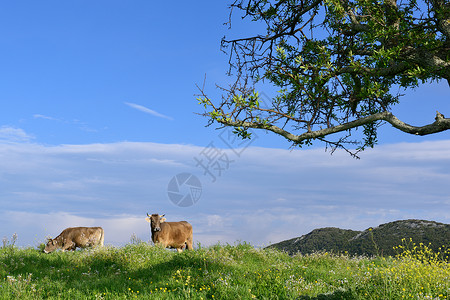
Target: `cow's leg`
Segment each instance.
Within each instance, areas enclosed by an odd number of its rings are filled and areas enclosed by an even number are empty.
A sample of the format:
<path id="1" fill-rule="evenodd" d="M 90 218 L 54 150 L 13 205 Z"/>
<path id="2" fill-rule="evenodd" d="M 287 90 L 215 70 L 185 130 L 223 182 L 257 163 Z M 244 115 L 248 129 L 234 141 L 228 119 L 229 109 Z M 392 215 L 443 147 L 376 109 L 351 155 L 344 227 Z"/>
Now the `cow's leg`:
<path id="1" fill-rule="evenodd" d="M 181 244 L 179 244 L 176 248 L 178 252 L 179 253 L 183 252 L 184 249 L 185 251 L 185 243 Z"/>
<path id="2" fill-rule="evenodd" d="M 64 244 L 63 248 L 62 246 L 62 251 L 71 250 L 71 251 L 75 250 L 76 247 L 74 243 L 72 242 Z"/>
<path id="3" fill-rule="evenodd" d="M 165 243 L 161 242 L 156 242 L 153 244 L 157 247 L 159 247 L 164 249 L 168 247 L 169 246 Z"/>

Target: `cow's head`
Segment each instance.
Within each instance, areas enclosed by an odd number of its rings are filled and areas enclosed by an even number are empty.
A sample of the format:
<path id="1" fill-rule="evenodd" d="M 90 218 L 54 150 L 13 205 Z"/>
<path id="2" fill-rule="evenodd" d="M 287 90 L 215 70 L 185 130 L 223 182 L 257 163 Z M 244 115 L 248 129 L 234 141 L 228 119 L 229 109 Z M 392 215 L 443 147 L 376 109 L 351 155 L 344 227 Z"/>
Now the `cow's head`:
<path id="1" fill-rule="evenodd" d="M 146 221 L 150 223 L 152 232 L 156 232 L 161 231 L 161 229 L 160 224 L 164 222 L 166 220 L 164 217 L 164 215 L 155 214 L 149 215 L 147 212 L 147 216 Z"/>
<path id="2" fill-rule="evenodd" d="M 57 240 L 52 239 L 48 239 L 48 241 L 44 249 L 44 253 L 50 253 L 57 249 L 58 248 L 58 244 Z"/>

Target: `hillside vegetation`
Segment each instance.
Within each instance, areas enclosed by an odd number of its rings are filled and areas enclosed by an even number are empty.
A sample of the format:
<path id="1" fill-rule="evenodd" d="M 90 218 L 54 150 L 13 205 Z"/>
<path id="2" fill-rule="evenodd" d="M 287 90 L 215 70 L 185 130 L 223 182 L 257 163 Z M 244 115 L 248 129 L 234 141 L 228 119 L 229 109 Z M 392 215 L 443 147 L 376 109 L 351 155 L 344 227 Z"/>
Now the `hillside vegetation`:
<path id="1" fill-rule="evenodd" d="M 220 245 L 205 248 L 199 246 L 196 250 L 179 253 L 142 243 L 133 243 L 119 248 L 107 247 L 90 250 L 44 254 L 41 250 L 32 248 L 18 248 L 10 244 L 0 248 L 0 299 L 227 299 L 450 299 L 450 270 L 448 262 L 444 259 L 448 252 L 435 253 L 423 245 L 415 245 L 410 241 L 404 240 L 398 251 L 402 254 L 395 258 L 374 258 L 334 255 L 324 252 L 308 255 L 290 256 L 286 253 L 275 249 L 258 249 L 248 244 Z"/>
<path id="2" fill-rule="evenodd" d="M 345 230 L 337 228 L 326 228 L 316 229 L 306 235 L 277 243 L 270 246 L 287 252 L 292 255 L 297 253 L 308 254 L 320 251 L 327 251 L 335 253 L 347 253 L 353 255 L 361 255 L 372 256 L 376 255 L 385 256 L 394 256 L 399 253 L 395 247 L 401 244 L 403 239 L 412 240 L 416 243 L 426 245 L 435 252 L 439 252 L 439 248 L 450 246 L 450 225 L 432 221 L 420 220 L 401 220 L 380 225 L 374 228 L 370 228 L 364 231 Z"/>

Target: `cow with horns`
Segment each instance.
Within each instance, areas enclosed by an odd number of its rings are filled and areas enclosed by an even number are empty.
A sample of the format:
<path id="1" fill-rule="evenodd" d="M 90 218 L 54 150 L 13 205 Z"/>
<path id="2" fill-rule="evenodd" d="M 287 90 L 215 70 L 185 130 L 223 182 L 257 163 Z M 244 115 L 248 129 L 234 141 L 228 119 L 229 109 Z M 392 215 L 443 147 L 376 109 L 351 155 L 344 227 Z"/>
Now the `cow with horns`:
<path id="1" fill-rule="evenodd" d="M 182 252 L 185 248 L 189 250 L 193 250 L 193 232 L 192 225 L 185 221 L 173 222 L 166 222 L 164 215 L 154 214 L 150 215 L 147 213 L 146 221 L 150 223 L 151 232 L 152 240 L 155 245 L 159 245 L 165 248 L 175 248 L 178 252 Z"/>

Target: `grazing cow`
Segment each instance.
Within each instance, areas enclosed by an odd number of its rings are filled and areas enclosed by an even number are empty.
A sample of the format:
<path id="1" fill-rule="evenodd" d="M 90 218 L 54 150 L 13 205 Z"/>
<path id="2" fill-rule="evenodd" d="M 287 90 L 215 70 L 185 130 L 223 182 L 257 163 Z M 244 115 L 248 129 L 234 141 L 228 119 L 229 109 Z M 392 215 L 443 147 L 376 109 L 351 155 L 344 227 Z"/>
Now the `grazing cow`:
<path id="1" fill-rule="evenodd" d="M 175 222 L 165 222 L 164 215 L 154 214 L 150 215 L 147 213 L 146 221 L 150 223 L 152 240 L 156 246 L 158 244 L 165 248 L 176 248 L 178 252 L 182 252 L 185 247 L 189 250 L 193 250 L 193 232 L 192 225 L 185 221 Z"/>
<path id="2" fill-rule="evenodd" d="M 73 228 L 68 228 L 62 231 L 62 233 L 53 239 L 49 239 L 45 247 L 44 252 L 46 253 L 50 253 L 59 248 L 63 251 L 68 250 L 74 251 L 77 247 L 82 248 L 90 247 L 103 246 L 104 242 L 104 230 L 100 227 L 71 227 Z"/>

